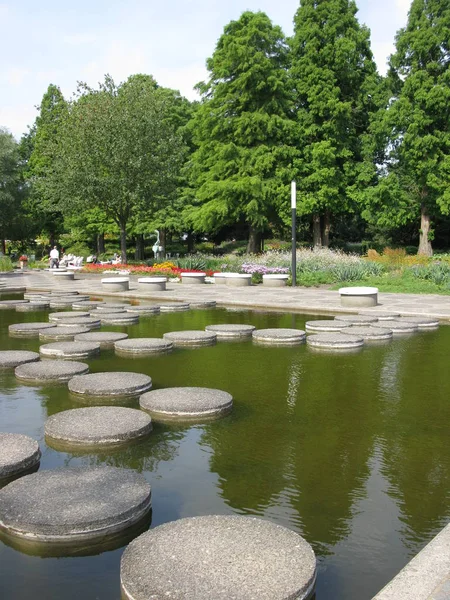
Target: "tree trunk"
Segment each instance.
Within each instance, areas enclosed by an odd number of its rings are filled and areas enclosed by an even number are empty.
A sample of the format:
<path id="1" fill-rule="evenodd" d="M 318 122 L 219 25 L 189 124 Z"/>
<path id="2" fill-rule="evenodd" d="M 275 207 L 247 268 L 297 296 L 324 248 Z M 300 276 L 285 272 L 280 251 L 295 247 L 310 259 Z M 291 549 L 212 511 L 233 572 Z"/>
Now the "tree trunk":
<path id="1" fill-rule="evenodd" d="M 144 238 L 143 234 L 137 234 L 136 239 L 135 259 L 138 260 L 143 260 L 145 259 Z"/>
<path id="2" fill-rule="evenodd" d="M 127 264 L 127 255 L 126 238 L 127 234 L 126 233 L 126 223 L 121 223 L 119 227 L 120 227 L 120 238 L 121 256 L 122 262 L 123 264 Z"/>
<path id="3" fill-rule="evenodd" d="M 322 243 L 324 247 L 328 248 L 329 246 L 329 240 L 331 223 L 330 212 L 326 209 L 325 212 L 323 216 L 322 229 Z"/>
<path id="4" fill-rule="evenodd" d="M 162 248 L 162 258 L 165 259 L 166 253 L 166 240 L 167 236 L 166 233 L 166 229 L 160 229 L 160 245 Z"/>
<path id="5" fill-rule="evenodd" d="M 313 213 L 313 245 L 315 248 L 319 248 L 323 245 L 322 244 L 321 221 L 319 213 Z"/>
<path id="6" fill-rule="evenodd" d="M 1 243 L 2 247 L 2 251 L 3 255 L 6 255 L 6 240 L 4 239 L 2 239 Z"/>
<path id="7" fill-rule="evenodd" d="M 194 248 L 194 238 L 192 232 L 188 232 L 187 239 L 187 247 L 188 253 L 192 253 L 192 252 Z"/>
<path id="8" fill-rule="evenodd" d="M 101 233 L 97 235 L 97 254 L 98 256 L 105 253 L 104 234 L 105 233 Z"/>
<path id="9" fill-rule="evenodd" d="M 247 253 L 252 254 L 256 254 L 260 252 L 261 244 L 261 232 L 255 227 L 251 224 L 249 231 L 249 235 L 247 249 Z"/>
<path id="10" fill-rule="evenodd" d="M 433 252 L 431 243 L 429 239 L 429 235 L 431 227 L 431 220 L 426 206 L 423 203 L 421 206 L 421 218 L 420 235 L 420 239 L 418 251 L 418 255 L 432 256 Z"/>

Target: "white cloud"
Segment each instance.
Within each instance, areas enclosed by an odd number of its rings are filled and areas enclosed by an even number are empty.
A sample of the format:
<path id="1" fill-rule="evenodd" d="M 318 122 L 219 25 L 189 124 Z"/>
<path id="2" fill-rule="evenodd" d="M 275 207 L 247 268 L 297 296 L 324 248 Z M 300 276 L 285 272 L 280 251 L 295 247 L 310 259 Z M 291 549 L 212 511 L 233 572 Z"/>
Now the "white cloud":
<path id="1" fill-rule="evenodd" d="M 22 85 L 29 74 L 29 70 L 25 68 L 17 67 L 13 67 L 8 69 L 3 77 L 10 86 L 18 86 Z"/>
<path id="2" fill-rule="evenodd" d="M 0 107 L 0 126 L 6 127 L 17 139 L 28 130 L 28 125 L 32 125 L 37 115 L 36 108 L 29 104 L 19 104 L 17 105 Z"/>

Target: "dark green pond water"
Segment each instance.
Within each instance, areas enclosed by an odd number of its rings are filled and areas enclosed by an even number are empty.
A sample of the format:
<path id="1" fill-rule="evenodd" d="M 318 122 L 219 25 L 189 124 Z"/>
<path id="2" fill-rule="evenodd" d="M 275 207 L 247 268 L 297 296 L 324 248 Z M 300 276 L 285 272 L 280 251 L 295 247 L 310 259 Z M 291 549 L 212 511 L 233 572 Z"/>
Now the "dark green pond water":
<path id="1" fill-rule="evenodd" d="M 145 373 L 152 377 L 154 388 L 189 385 L 221 388 L 234 395 L 234 412 L 226 418 L 203 425 L 156 425 L 149 440 L 109 454 L 77 454 L 56 452 L 44 444 L 43 429 L 47 416 L 80 405 L 70 399 L 66 386 L 32 387 L 18 383 L 11 372 L 0 374 L 0 430 L 27 434 L 38 440 L 43 451 L 41 470 L 63 466 L 107 464 L 140 470 L 151 483 L 153 494 L 152 527 L 181 517 L 218 513 L 262 516 L 297 531 L 311 543 L 319 560 L 316 600 L 369 600 L 390 578 L 448 522 L 450 514 L 450 371 L 449 367 L 450 327 L 442 325 L 439 330 L 396 339 L 387 345 L 367 347 L 357 354 L 319 354 L 303 346 L 295 348 L 259 347 L 250 342 L 222 343 L 203 349 L 181 349 L 164 356 L 141 359 L 118 359 L 112 351 L 103 351 L 99 358 L 88 361 L 92 372 L 120 369 Z M 26 555 L 0 542 L 0 598 L 19 600 L 119 600 L 119 565 L 123 547 L 90 556 L 52 558 Z M 130 336 L 160 337 L 164 332 L 185 329 L 201 329 L 212 323 L 249 323 L 259 327 L 303 327 L 308 317 L 300 315 L 213 310 L 146 317 L 136 327 L 103 329 L 128 332 Z M 0 310 L 0 349 L 38 349 L 39 341 L 8 338 L 7 325 L 14 322 L 47 320 L 46 313 L 29 314 Z"/>

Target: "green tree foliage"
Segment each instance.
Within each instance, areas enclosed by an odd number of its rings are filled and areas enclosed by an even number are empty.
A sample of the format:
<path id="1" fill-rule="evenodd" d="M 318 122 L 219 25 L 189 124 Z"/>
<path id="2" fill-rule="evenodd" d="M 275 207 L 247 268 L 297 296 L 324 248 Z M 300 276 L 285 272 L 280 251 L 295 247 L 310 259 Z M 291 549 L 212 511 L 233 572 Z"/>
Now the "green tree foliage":
<path id="1" fill-rule="evenodd" d="M 239 19 L 228 24 L 218 42 L 214 54 L 207 62 L 210 80 L 197 86 L 203 98 L 192 122 L 193 141 L 197 147 L 188 166 L 190 172 L 194 198 L 190 216 L 193 228 L 198 231 L 214 232 L 225 225 L 245 220 L 250 230 L 248 250 L 252 252 L 259 250 L 258 235 L 277 215 L 277 206 L 280 196 L 288 197 L 287 170 L 294 153 L 295 125 L 291 118 L 293 105 L 288 82 L 288 49 L 281 29 L 273 24 L 264 13 L 245 12 Z"/>
<path id="2" fill-rule="evenodd" d="M 412 221 L 421 222 L 419 254 L 432 255 L 431 219 L 439 214 L 448 215 L 450 211 L 450 40 L 450 3 L 439 0 L 414 0 L 410 9 L 407 26 L 399 31 L 396 38 L 396 53 L 391 56 L 389 77 L 393 96 L 387 108 L 380 113 L 373 125 L 374 135 L 384 138 L 385 155 L 381 165 L 379 185 L 371 190 L 368 196 L 369 201 L 365 217 L 381 226 L 390 225 L 402 225 Z"/>
<path id="3" fill-rule="evenodd" d="M 68 105 L 59 87 L 50 84 L 42 99 L 39 109 L 39 113 L 34 124 L 22 138 L 20 145 L 20 151 L 25 177 L 29 186 L 29 197 L 28 202 L 30 210 L 36 223 L 39 223 L 40 229 L 48 234 L 50 241 L 50 245 L 53 245 L 57 235 L 63 231 L 63 221 L 62 216 L 57 207 L 58 203 L 56 198 L 52 196 L 52 189 L 47 180 L 52 176 L 55 158 L 55 142 L 58 138 L 60 127 L 67 113 Z"/>
<path id="4" fill-rule="evenodd" d="M 156 204 L 173 192 L 184 152 L 184 147 L 180 136 L 166 117 L 170 106 L 152 77 L 139 75 L 131 77 L 118 87 L 108 75 L 98 91 L 80 83 L 78 96 L 70 105 L 55 148 L 54 172 L 50 184 L 51 192 L 58 201 L 58 205 L 64 213 L 71 214 L 95 207 L 99 208 L 120 228 L 122 260 L 126 263 L 126 239 L 128 225 L 155 209 Z"/>
<path id="5" fill-rule="evenodd" d="M 292 55 L 291 75 L 296 93 L 300 157 L 294 162 L 299 201 L 298 209 L 300 214 L 313 214 L 314 245 L 327 245 L 331 215 L 354 210 L 362 189 L 373 171 L 366 163 L 365 140 L 370 120 L 370 114 L 376 110 L 381 100 L 380 82 L 370 47 L 370 31 L 356 20 L 357 9 L 354 0 L 302 0 L 294 20 L 294 35 L 291 41 Z"/>

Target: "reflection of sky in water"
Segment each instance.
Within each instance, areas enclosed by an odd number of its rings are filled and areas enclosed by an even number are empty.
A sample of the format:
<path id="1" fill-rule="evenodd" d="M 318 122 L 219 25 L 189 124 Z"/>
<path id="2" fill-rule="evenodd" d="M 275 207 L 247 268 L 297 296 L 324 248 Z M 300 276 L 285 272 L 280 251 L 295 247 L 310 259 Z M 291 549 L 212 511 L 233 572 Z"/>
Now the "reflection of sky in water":
<path id="1" fill-rule="evenodd" d="M 155 425 L 150 438 L 137 444 L 103 453 L 58 452 L 46 446 L 42 431 L 46 417 L 59 411 L 80 406 L 70 399 L 65 385 L 36 387 L 19 384 L 11 371 L 0 373 L 0 430 L 29 434 L 39 441 L 43 454 L 41 469 L 81 465 L 110 465 L 139 470 L 153 486 L 153 526 L 181 517 L 215 513 L 260 515 L 304 534 L 317 551 L 320 565 L 317 600 L 367 600 L 442 526 L 449 515 L 450 455 L 446 425 L 450 419 L 450 384 L 447 365 L 450 328 L 441 328 L 438 332 L 397 339 L 384 346 L 369 347 L 354 355 L 314 354 L 306 347 L 280 348 L 253 346 L 250 340 L 195 350 L 177 350 L 170 355 L 118 360 L 111 350 L 88 362 L 93 372 L 121 369 L 150 374 L 155 388 L 183 385 L 197 385 L 224 389 L 234 396 L 234 411 L 224 419 L 200 425 Z M 123 548 L 95 556 L 58 559 L 27 556 L 0 543 L 0 597 L 19 599 L 119 600 L 119 562 Z M 154 316 L 142 320 L 138 326 L 104 328 L 129 333 L 131 337 L 159 337 L 169 330 L 200 329 L 211 323 L 251 323 L 258 328 L 281 327 L 304 329 L 305 316 L 217 310 Z M 37 350 L 39 341 L 12 339 L 5 335 L 7 323 L 43 318 L 6 311 L 0 315 L 0 348 Z"/>

